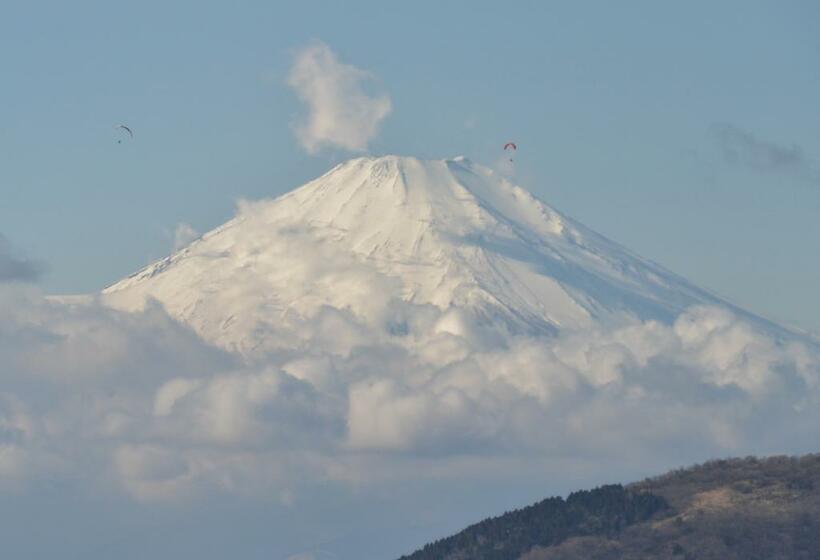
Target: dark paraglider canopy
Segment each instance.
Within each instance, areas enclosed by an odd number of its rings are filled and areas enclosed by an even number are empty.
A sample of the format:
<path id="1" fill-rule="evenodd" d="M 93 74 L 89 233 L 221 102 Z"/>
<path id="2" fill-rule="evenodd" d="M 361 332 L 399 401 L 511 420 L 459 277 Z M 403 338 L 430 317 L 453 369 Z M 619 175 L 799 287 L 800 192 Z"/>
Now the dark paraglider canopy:
<path id="1" fill-rule="evenodd" d="M 511 142 L 507 142 L 504 146 L 504 148 L 503 148 L 505 152 L 509 150 L 511 154 L 516 151 L 517 151 L 517 146 L 515 143 Z M 512 157 L 510 157 L 509 161 L 511 162 L 513 161 Z"/>
<path id="2" fill-rule="evenodd" d="M 127 126 L 123 124 L 116 126 L 117 130 L 122 130 L 126 132 L 132 140 L 134 136 L 134 135 L 132 130 Z M 118 144 L 121 143 L 121 140 L 118 140 Z"/>

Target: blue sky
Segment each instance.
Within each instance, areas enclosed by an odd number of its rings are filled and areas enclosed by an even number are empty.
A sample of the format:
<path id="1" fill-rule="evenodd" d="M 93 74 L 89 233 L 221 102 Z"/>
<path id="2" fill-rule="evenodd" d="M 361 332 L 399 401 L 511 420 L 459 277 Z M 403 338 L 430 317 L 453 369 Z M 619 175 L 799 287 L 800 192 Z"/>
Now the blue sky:
<path id="1" fill-rule="evenodd" d="M 393 557 L 484 517 L 552 495 L 607 482 L 631 480 L 715 456 L 816 451 L 820 354 L 797 345 L 781 345 L 715 309 L 686 314 L 683 335 L 672 325 L 596 331 L 556 342 L 598 359 L 593 372 L 526 339 L 487 358 L 486 349 L 468 346 L 470 376 L 445 361 L 420 371 L 469 396 L 465 417 L 429 418 L 440 406 L 438 387 L 404 385 L 402 353 L 391 343 L 341 359 L 316 341 L 314 367 L 342 380 L 338 394 L 279 370 L 292 356 L 272 356 L 270 363 L 246 363 L 207 344 L 156 308 L 128 315 L 96 304 L 60 306 L 43 299 L 24 282 L 37 278 L 46 293 L 95 292 L 171 251 L 180 223 L 202 233 L 232 217 L 237 200 L 277 197 L 358 153 L 330 147 L 309 154 L 297 135 L 306 110 L 288 82 L 295 63 L 309 45 L 325 44 L 341 61 L 372 73 L 371 92 L 388 95 L 391 109 L 365 153 L 438 158 L 462 155 L 490 164 L 499 160 L 504 142 L 517 141 L 516 176 L 522 185 L 591 228 L 752 311 L 820 333 L 820 3 L 798 0 L 781 2 L 261 2 L 5 2 L 0 10 L 0 490 L 0 538 L 7 554 L 96 558 L 172 557 L 317 559 Z M 350 448 L 346 386 L 368 371 L 379 372 L 385 411 L 422 410 L 403 424 L 416 439 L 394 450 Z M 489 447 L 474 455 L 460 453 L 461 425 L 490 425 Z M 227 439 L 207 431 L 221 420 L 247 428 Z M 496 392 L 496 368 L 521 385 Z M 617 373 L 622 381 L 594 385 L 596 371 Z M 115 128 L 123 122 L 135 131 L 131 141 Z M 438 447 L 424 447 L 426 436 L 444 438 Z M 290 438 L 265 435 L 281 425 Z"/>
<path id="2" fill-rule="evenodd" d="M 820 258 L 816 258 L 820 229 L 820 106 L 820 8 L 814 1 L 681 4 L 566 2 L 382 3 L 152 2 L 6 3 L 0 27 L 3 80 L 0 109 L 0 230 L 19 251 L 48 264 L 42 285 L 54 293 L 95 291 L 170 251 L 174 227 L 182 221 L 203 232 L 229 218 L 236 199 L 274 196 L 294 188 L 350 154 L 338 149 L 307 155 L 294 140 L 293 128 L 302 108 L 285 81 L 296 51 L 313 40 L 322 40 L 344 61 L 372 72 L 394 107 L 369 151 L 439 158 L 461 154 L 492 163 L 506 139 L 519 142 L 518 175 L 521 183 L 558 208 L 634 250 L 751 309 L 789 323 L 820 331 Z M 714 125 L 735 126 L 762 150 L 797 147 L 801 160 L 785 165 L 727 161 Z M 136 131 L 135 142 L 116 144 L 118 123 L 126 123 Z"/>

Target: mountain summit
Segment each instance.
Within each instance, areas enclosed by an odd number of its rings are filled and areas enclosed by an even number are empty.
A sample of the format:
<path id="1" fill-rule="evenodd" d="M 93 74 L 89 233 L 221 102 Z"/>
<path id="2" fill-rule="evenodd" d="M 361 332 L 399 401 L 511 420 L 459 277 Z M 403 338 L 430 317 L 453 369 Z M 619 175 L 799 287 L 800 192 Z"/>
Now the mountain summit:
<path id="1" fill-rule="evenodd" d="M 692 304 L 729 305 L 655 264 L 634 254 L 557 211 L 492 170 L 460 157 L 450 160 L 421 160 L 409 157 L 386 156 L 351 159 L 296 190 L 272 200 L 240 204 L 236 217 L 180 250 L 103 290 L 104 300 L 119 308 L 136 309 L 152 298 L 160 301 L 170 313 L 216 344 L 244 352 L 284 347 L 302 320 L 328 308 L 352 315 L 394 334 L 407 327 L 396 316 L 401 305 L 414 305 L 443 315 L 435 327 L 463 335 L 470 324 L 489 325 L 511 332 L 550 333 L 623 314 L 668 322 Z"/>

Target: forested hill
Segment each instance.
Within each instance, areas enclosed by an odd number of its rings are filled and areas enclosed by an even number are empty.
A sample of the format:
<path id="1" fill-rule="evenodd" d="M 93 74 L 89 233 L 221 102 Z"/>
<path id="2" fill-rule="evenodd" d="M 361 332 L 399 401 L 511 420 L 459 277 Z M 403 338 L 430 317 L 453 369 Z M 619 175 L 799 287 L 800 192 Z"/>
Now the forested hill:
<path id="1" fill-rule="evenodd" d="M 517 558 L 537 545 L 557 544 L 572 536 L 615 534 L 627 526 L 647 519 L 657 512 L 668 507 L 664 499 L 648 492 L 637 492 L 625 489 L 622 485 L 608 485 L 589 491 L 574 492 L 565 500 L 559 497 L 549 498 L 530 506 L 482 521 L 453 536 L 435 542 L 408 556 L 404 556 L 401 560 L 503 560 Z"/>
<path id="2" fill-rule="evenodd" d="M 815 560 L 820 558 L 820 454 L 800 457 L 749 458 L 713 461 L 627 486 L 614 485 L 571 494 L 567 499 L 549 498 L 531 506 L 480 522 L 455 535 L 430 544 L 401 560 L 749 560 Z"/>

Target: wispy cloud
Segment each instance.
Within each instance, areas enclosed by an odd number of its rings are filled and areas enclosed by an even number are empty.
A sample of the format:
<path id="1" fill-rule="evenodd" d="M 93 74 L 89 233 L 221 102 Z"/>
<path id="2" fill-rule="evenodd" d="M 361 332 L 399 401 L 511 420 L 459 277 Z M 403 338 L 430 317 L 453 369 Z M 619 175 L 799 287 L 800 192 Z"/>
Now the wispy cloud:
<path id="1" fill-rule="evenodd" d="M 4 236 L 0 235 L 0 283 L 5 282 L 31 282 L 37 280 L 42 274 L 44 267 L 41 263 L 13 255 L 10 245 Z"/>
<path id="2" fill-rule="evenodd" d="M 307 106 L 308 112 L 304 122 L 297 126 L 296 133 L 300 144 L 310 153 L 316 153 L 323 147 L 337 147 L 352 151 L 365 151 L 370 141 L 377 133 L 382 122 L 392 109 L 391 99 L 386 93 L 369 94 L 365 86 L 375 78 L 372 74 L 357 67 L 340 62 L 336 54 L 325 43 L 315 42 L 297 53 L 287 82 Z"/>
<path id="3" fill-rule="evenodd" d="M 319 560 L 315 554 L 308 552 L 305 553 L 301 553 L 294 555 L 290 556 L 285 560 Z"/>
<path id="4" fill-rule="evenodd" d="M 717 142 L 723 158 L 726 163 L 747 167 L 756 171 L 786 174 L 797 178 L 814 180 L 818 179 L 813 161 L 805 154 L 802 148 L 798 144 L 785 145 L 761 138 L 747 130 L 729 123 L 712 124 L 711 131 Z"/>
<path id="5" fill-rule="evenodd" d="M 173 249 L 176 251 L 187 245 L 199 237 L 200 233 L 190 225 L 184 222 L 178 224 L 174 232 L 174 242 Z"/>

